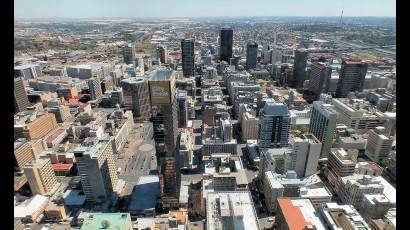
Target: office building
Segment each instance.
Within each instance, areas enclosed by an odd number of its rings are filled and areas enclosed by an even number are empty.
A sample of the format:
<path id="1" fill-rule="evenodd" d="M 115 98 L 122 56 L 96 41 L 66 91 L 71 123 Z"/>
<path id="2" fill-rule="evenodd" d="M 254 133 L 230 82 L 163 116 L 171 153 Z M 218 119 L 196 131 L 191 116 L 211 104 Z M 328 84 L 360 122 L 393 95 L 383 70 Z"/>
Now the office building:
<path id="1" fill-rule="evenodd" d="M 101 102 L 102 98 L 102 91 L 100 82 L 99 78 L 94 77 L 92 78 L 87 80 L 88 85 L 90 93 L 91 99 L 96 101 L 97 103 Z"/>
<path id="2" fill-rule="evenodd" d="M 25 80 L 31 79 L 35 79 L 39 77 L 42 77 L 43 73 L 42 75 L 41 67 L 37 64 L 26 64 L 28 65 L 16 66 L 14 68 L 14 77 L 17 78 L 22 78 Z"/>
<path id="3" fill-rule="evenodd" d="M 336 126 L 336 121 L 338 114 L 335 110 L 333 106 L 329 104 L 326 104 L 320 101 L 316 101 L 313 103 L 313 107 L 310 119 L 309 133 L 312 133 L 322 144 L 322 148 L 320 157 L 325 159 L 328 155 L 332 146 L 334 134 Z"/>
<path id="4" fill-rule="evenodd" d="M 251 196 L 249 192 L 243 192 L 237 191 L 235 192 L 211 192 L 207 193 L 206 200 L 206 229 L 210 230 L 225 229 L 233 229 L 256 230 L 260 229 L 256 213 L 253 202 Z"/>
<path id="5" fill-rule="evenodd" d="M 370 130 L 367 142 L 365 153 L 372 161 L 376 162 L 380 162 L 388 158 L 390 153 L 392 149 L 393 141 L 395 141 L 391 138 L 385 136 L 386 130 L 384 127 L 377 127 L 373 130 Z"/>
<path id="6" fill-rule="evenodd" d="M 128 64 L 133 64 L 135 57 L 135 48 L 133 44 L 128 44 L 124 46 L 123 47 L 123 58 L 125 63 Z"/>
<path id="7" fill-rule="evenodd" d="M 337 185 L 341 177 L 348 176 L 354 174 L 357 161 L 357 151 L 353 150 L 349 150 L 347 151 L 343 149 L 332 149 L 331 153 L 329 154 L 327 168 L 328 166 L 328 171 L 327 176 L 329 183 L 333 185 Z"/>
<path id="8" fill-rule="evenodd" d="M 319 211 L 326 229 L 336 230 L 343 229 L 358 229 L 369 230 L 371 229 L 364 219 L 362 217 L 353 206 L 349 205 L 340 205 L 336 203 L 328 203 Z"/>
<path id="9" fill-rule="evenodd" d="M 176 94 L 176 99 L 178 106 L 178 128 L 184 128 L 187 126 L 188 120 L 188 102 L 187 91 L 183 90 L 177 90 Z"/>
<path id="10" fill-rule="evenodd" d="M 317 172 L 318 163 L 321 151 L 322 144 L 314 135 L 310 134 L 304 134 L 300 136 L 295 136 L 291 138 L 290 143 L 293 149 L 291 155 L 290 166 L 292 167 L 287 167 L 288 170 L 295 170 L 298 176 L 299 177 L 303 177 L 312 175 Z"/>
<path id="11" fill-rule="evenodd" d="M 131 217 L 129 213 L 89 213 L 89 214 L 84 220 L 81 226 L 81 230 L 85 230 L 106 229 L 129 230 L 133 230 L 133 225 L 131 219 Z"/>
<path id="12" fill-rule="evenodd" d="M 161 64 L 164 64 L 168 62 L 168 55 L 166 46 L 159 45 L 156 49 L 157 58 L 160 60 Z"/>
<path id="13" fill-rule="evenodd" d="M 75 148 L 73 151 L 77 164 L 78 171 L 81 178 L 81 185 L 87 201 L 94 203 L 104 203 L 111 200 L 113 192 L 116 187 L 118 181 L 117 174 L 117 168 L 115 164 L 112 147 L 112 142 L 109 140 L 100 140 L 100 142 L 92 146 L 83 146 Z"/>
<path id="14" fill-rule="evenodd" d="M 69 106 L 61 105 L 57 107 L 53 107 L 47 108 L 47 111 L 54 114 L 57 122 L 60 123 L 64 122 L 66 120 L 71 117 L 72 117 Z"/>
<path id="15" fill-rule="evenodd" d="M 385 195 L 381 194 L 365 194 L 363 198 L 362 203 L 358 210 L 361 215 L 362 215 L 364 219 L 380 219 L 384 217 L 388 212 L 390 209 L 395 207 L 395 203 L 392 203 Z"/>
<path id="16" fill-rule="evenodd" d="M 57 122 L 54 114 L 46 112 L 40 111 L 25 111 L 27 112 L 18 113 L 14 118 L 14 138 L 16 139 L 21 138 L 25 138 L 29 140 L 35 139 L 42 138 L 57 127 Z"/>
<path id="17" fill-rule="evenodd" d="M 176 77 L 174 71 L 166 69 L 156 69 L 151 74 L 151 78 L 149 79 L 149 83 L 151 102 L 152 113 L 154 129 L 154 137 L 156 144 L 157 152 L 166 152 L 171 153 L 175 149 L 177 134 L 178 121 L 176 95 L 175 89 Z"/>
<path id="18" fill-rule="evenodd" d="M 191 37 L 191 39 L 184 39 L 181 41 L 182 59 L 182 63 L 183 75 L 186 77 L 194 76 L 195 67 L 194 64 L 195 57 L 194 54 L 194 41 Z"/>
<path id="19" fill-rule="evenodd" d="M 246 56 L 246 69 L 252 69 L 256 68 L 257 64 L 258 45 L 256 42 L 252 41 L 251 41 L 247 43 Z"/>
<path id="20" fill-rule="evenodd" d="M 225 61 L 228 63 L 230 62 L 230 58 L 232 58 L 233 38 L 233 32 L 232 28 L 222 28 L 220 32 L 220 47 L 219 56 L 220 56 L 219 60 L 224 61 Z"/>
<path id="21" fill-rule="evenodd" d="M 385 136 L 394 136 L 396 131 L 396 112 L 387 112 L 383 113 L 375 109 L 362 99 L 351 99 L 343 98 L 333 98 L 332 101 L 334 108 L 338 113 L 337 122 L 345 125 L 350 128 L 354 129 L 358 134 L 364 134 L 369 130 L 374 129 L 379 126 L 383 126 L 386 130 Z"/>
<path id="22" fill-rule="evenodd" d="M 293 81 L 291 85 L 293 88 L 297 88 L 298 89 L 303 88 L 303 84 L 306 79 L 306 69 L 307 65 L 308 53 L 306 49 L 302 48 L 295 50 L 294 66 L 293 71 Z"/>
<path id="23" fill-rule="evenodd" d="M 85 63 L 87 64 L 82 64 L 71 66 L 66 67 L 68 77 L 75 78 L 83 79 L 87 79 L 94 78 L 95 77 L 99 79 L 103 79 L 105 77 L 109 76 L 112 69 L 112 65 L 105 63 Z"/>
<path id="24" fill-rule="evenodd" d="M 260 112 L 259 118 L 260 122 L 259 139 L 259 148 L 263 151 L 269 148 L 285 147 L 288 146 L 288 142 L 290 129 L 291 118 L 286 105 L 282 103 L 267 102 L 263 108 Z"/>
<path id="25" fill-rule="evenodd" d="M 242 135 L 242 139 L 243 141 L 252 140 L 256 140 L 258 139 L 259 129 L 259 119 L 255 117 L 256 116 L 248 112 L 246 112 L 242 115 L 242 119 L 240 120 Z"/>
<path id="26" fill-rule="evenodd" d="M 164 208 L 174 209 L 179 207 L 178 199 L 179 195 L 180 173 L 179 162 L 177 162 L 175 157 L 166 157 L 162 158 L 159 175 L 160 189 L 161 203 Z"/>
<path id="27" fill-rule="evenodd" d="M 19 140 L 15 142 L 14 143 L 14 160 L 15 160 L 14 164 L 16 171 L 23 171 L 23 168 L 26 164 L 31 162 L 35 160 L 37 156 L 35 156 L 34 152 L 33 152 L 31 147 L 30 142 L 26 141 L 26 139 L 22 139 L 21 141 Z"/>
<path id="28" fill-rule="evenodd" d="M 362 91 L 364 87 L 365 77 L 367 73 L 367 63 L 360 61 L 351 61 L 343 60 L 341 67 L 340 73 L 340 77 L 337 86 L 336 97 L 343 98 L 347 97 L 348 93 L 356 91 Z"/>
<path id="29" fill-rule="evenodd" d="M 149 88 L 148 79 L 141 77 L 136 78 L 129 78 L 121 80 L 121 85 L 123 92 L 123 99 L 124 97 L 123 103 L 126 110 L 132 110 L 134 116 L 138 117 L 141 116 L 146 117 L 150 117 L 151 111 L 151 107 L 149 93 Z"/>
<path id="30" fill-rule="evenodd" d="M 49 198 L 45 196 L 37 194 L 32 197 L 26 200 L 20 204 L 14 207 L 14 218 L 19 218 L 24 223 L 36 223 L 38 219 L 43 213 L 48 206 L 49 204 Z"/>
<path id="31" fill-rule="evenodd" d="M 15 78 L 14 79 L 14 112 L 20 112 L 26 110 L 26 108 L 30 106 L 31 105 L 28 99 L 28 97 L 24 86 L 23 79 L 19 77 Z"/>
<path id="32" fill-rule="evenodd" d="M 309 78 L 309 85 L 308 87 L 309 91 L 313 92 L 316 100 L 318 99 L 320 94 L 323 93 L 327 93 L 329 88 L 330 81 L 332 70 L 331 68 L 328 64 L 319 62 L 313 62 L 310 67 Z"/>
<path id="33" fill-rule="evenodd" d="M 24 166 L 24 172 L 30 186 L 31 192 L 34 194 L 49 195 L 55 191 L 59 185 L 57 181 L 52 166 L 51 168 L 51 163 L 50 159 L 43 159 L 39 158 L 35 162 L 29 163 Z"/>

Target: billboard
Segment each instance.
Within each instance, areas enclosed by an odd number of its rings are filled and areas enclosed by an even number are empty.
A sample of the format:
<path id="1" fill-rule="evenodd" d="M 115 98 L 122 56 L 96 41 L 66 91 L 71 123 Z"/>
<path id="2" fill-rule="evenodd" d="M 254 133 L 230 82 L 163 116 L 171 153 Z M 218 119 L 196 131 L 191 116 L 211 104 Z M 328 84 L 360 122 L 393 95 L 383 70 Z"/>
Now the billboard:
<path id="1" fill-rule="evenodd" d="M 164 104 L 170 104 L 171 102 L 171 95 L 170 82 L 168 81 L 150 81 L 150 90 L 151 102 L 153 105 Z"/>

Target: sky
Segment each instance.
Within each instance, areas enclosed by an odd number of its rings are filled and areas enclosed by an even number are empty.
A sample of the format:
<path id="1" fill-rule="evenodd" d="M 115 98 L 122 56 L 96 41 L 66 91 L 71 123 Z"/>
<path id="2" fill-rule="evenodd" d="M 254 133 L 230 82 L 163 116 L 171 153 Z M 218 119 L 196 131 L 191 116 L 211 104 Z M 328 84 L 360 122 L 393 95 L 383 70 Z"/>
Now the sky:
<path id="1" fill-rule="evenodd" d="M 14 12 L 15 18 L 111 18 L 128 18 L 133 17 L 137 18 L 152 17 L 170 17 L 174 18 L 189 17 L 240 16 L 340 16 L 342 9 L 344 16 L 396 16 L 396 0 L 14 0 Z"/>

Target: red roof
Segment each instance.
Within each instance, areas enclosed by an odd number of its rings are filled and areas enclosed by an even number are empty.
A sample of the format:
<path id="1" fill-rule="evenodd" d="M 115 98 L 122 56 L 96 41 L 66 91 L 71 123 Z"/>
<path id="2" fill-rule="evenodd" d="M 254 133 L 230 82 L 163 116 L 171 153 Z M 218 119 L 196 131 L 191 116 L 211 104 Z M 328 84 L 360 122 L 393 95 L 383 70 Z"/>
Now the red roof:
<path id="1" fill-rule="evenodd" d="M 280 207 L 282 211 L 284 217 L 289 227 L 289 229 L 294 230 L 302 230 L 306 228 L 310 223 L 306 221 L 300 209 L 292 204 L 292 202 L 290 198 L 279 198 L 278 201 Z"/>
<path id="2" fill-rule="evenodd" d="M 65 172 L 70 170 L 72 168 L 73 164 L 55 163 L 57 164 L 51 164 L 52 167 L 54 171 L 58 171 L 62 172 L 61 171 Z"/>
<path id="3" fill-rule="evenodd" d="M 66 131 L 64 129 L 60 129 L 58 130 L 53 134 L 46 139 L 47 144 L 48 143 L 51 143 L 59 136 L 64 132 Z"/>

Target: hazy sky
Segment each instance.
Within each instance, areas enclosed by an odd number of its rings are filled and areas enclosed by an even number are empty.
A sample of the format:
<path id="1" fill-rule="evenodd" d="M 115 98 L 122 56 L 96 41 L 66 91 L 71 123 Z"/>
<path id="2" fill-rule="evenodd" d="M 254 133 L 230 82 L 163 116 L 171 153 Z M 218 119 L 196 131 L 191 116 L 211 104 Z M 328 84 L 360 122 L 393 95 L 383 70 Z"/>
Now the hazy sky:
<path id="1" fill-rule="evenodd" d="M 344 16 L 396 16 L 396 0 L 14 0 L 15 12 L 15 18 L 53 18 L 57 17 L 70 18 L 125 17 L 193 17 L 216 16 L 340 16 L 342 9 L 344 10 Z"/>

